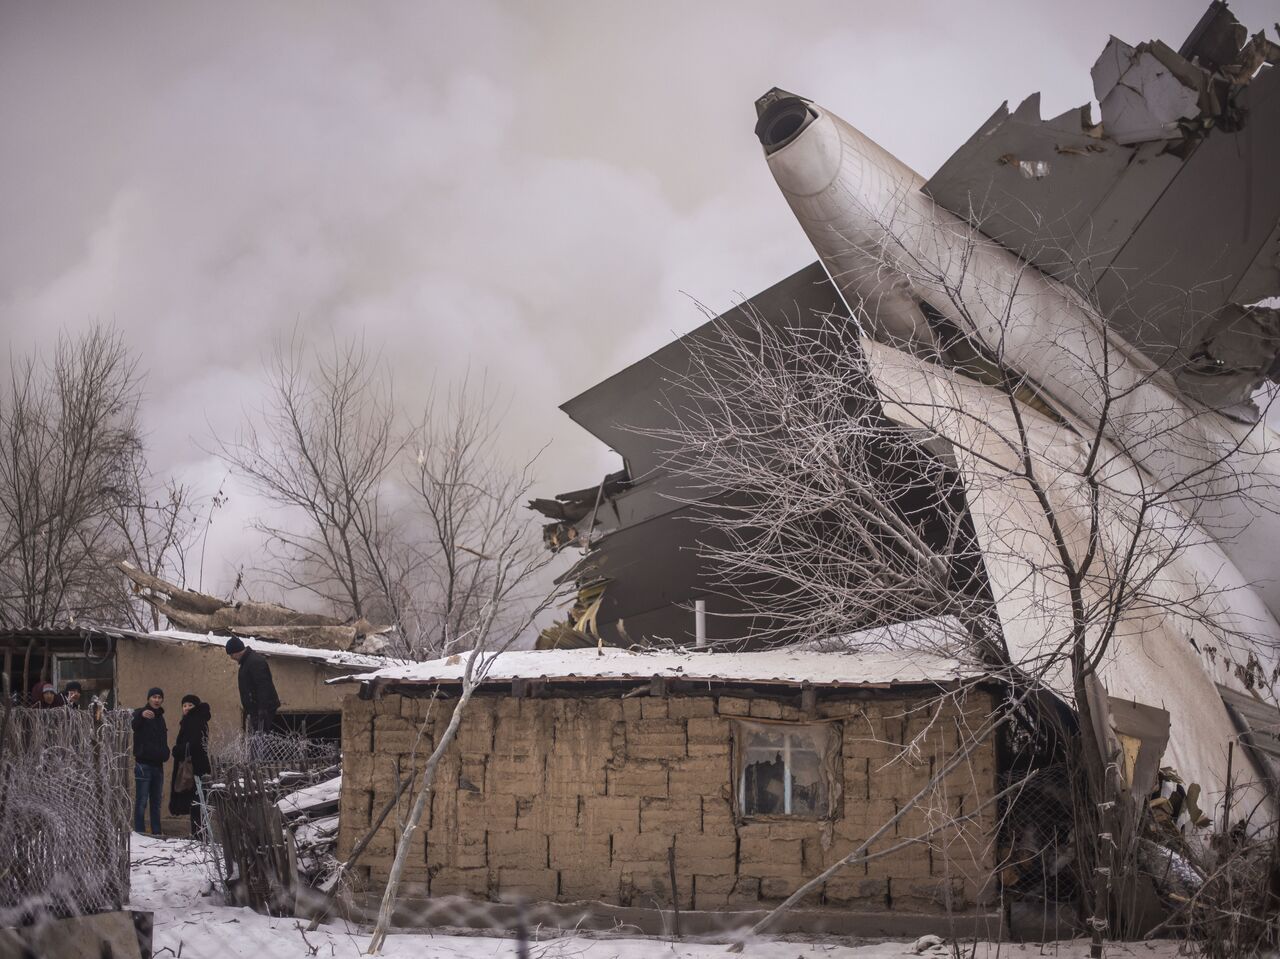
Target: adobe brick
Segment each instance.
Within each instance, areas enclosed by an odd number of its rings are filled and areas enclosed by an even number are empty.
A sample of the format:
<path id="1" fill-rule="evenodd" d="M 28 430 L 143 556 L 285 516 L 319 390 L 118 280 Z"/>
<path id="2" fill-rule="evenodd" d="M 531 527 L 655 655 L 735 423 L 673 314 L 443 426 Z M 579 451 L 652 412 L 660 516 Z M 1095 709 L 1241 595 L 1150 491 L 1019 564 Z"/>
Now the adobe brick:
<path id="1" fill-rule="evenodd" d="M 729 743 L 730 731 L 730 723 L 726 720 L 716 717 L 691 717 L 685 720 L 685 725 L 687 740 L 690 744 L 699 744 L 720 745 Z"/>
<path id="2" fill-rule="evenodd" d="M 758 699 L 749 700 L 749 707 L 748 714 L 753 718 L 776 719 L 782 719 L 782 705 L 774 700 Z"/>
<path id="3" fill-rule="evenodd" d="M 593 723 L 605 723 L 619 721 L 623 718 L 622 700 L 612 697 L 581 700 L 583 721 Z"/>
<path id="4" fill-rule="evenodd" d="M 722 910 L 728 903 L 728 898 L 736 880 L 735 875 L 694 873 L 693 877 L 694 897 L 694 908 L 707 911 Z"/>
<path id="5" fill-rule="evenodd" d="M 545 786 L 544 767 L 542 761 L 514 762 L 504 758 L 494 757 L 487 768 L 487 776 L 490 792 L 520 796 L 533 796 L 543 793 Z"/>
<path id="6" fill-rule="evenodd" d="M 675 830 L 665 832 L 657 832 L 630 834 L 618 833 L 613 835 L 612 848 L 613 861 L 625 864 L 660 863 L 665 867 L 668 859 L 668 851 L 675 840 Z"/>
<path id="7" fill-rule="evenodd" d="M 664 719 L 668 717 L 668 700 L 664 697 L 657 697 L 652 696 L 645 698 L 640 698 L 642 719 Z"/>
<path id="8" fill-rule="evenodd" d="M 895 912 L 899 909 L 914 911 L 962 911 L 968 908 L 971 904 L 966 897 L 963 883 L 955 880 L 917 879 L 899 880 L 896 876 L 893 884 Z"/>
<path id="9" fill-rule="evenodd" d="M 699 797 L 687 797 L 666 799 L 642 798 L 640 802 L 640 832 L 663 831 L 675 831 L 698 828 L 701 820 L 701 805 Z"/>
<path id="10" fill-rule="evenodd" d="M 787 898 L 799 888 L 806 880 L 799 877 L 787 877 L 765 876 L 760 878 L 760 899 L 767 901 L 779 901 Z M 801 907 L 807 906 L 812 907 L 820 904 L 822 890 L 820 886 L 798 903 Z"/>
<path id="11" fill-rule="evenodd" d="M 669 785 L 670 795 L 674 797 L 684 797 L 715 796 L 719 794 L 720 785 L 729 778 L 730 770 L 726 757 L 724 761 L 697 758 L 674 764 L 669 767 Z"/>
<path id="12" fill-rule="evenodd" d="M 487 897 L 489 882 L 489 870 L 482 868 L 471 868 L 465 869 L 445 866 L 431 874 L 429 892 L 433 896 L 461 895 L 476 898 Z M 383 878 L 382 885 L 386 884 Z"/>
<path id="13" fill-rule="evenodd" d="M 720 797 L 704 797 L 702 799 L 702 814 L 701 821 L 703 833 L 710 835 L 736 835 L 737 829 L 733 808 L 730 802 Z"/>
<path id="14" fill-rule="evenodd" d="M 861 702 L 850 700 L 820 700 L 817 704 L 817 711 L 819 716 L 825 718 L 845 718 L 852 719 L 863 715 L 863 708 Z"/>
<path id="15" fill-rule="evenodd" d="M 525 868 L 546 867 L 548 862 L 549 842 L 547 835 L 528 831 L 491 831 L 487 837 L 488 861 L 490 868 L 504 867 Z"/>
<path id="16" fill-rule="evenodd" d="M 603 797 L 583 797 L 580 803 L 578 825 L 585 830 L 595 833 L 609 834 L 616 832 L 639 832 L 639 817 L 640 799 L 636 796 L 607 796 Z"/>
<path id="17" fill-rule="evenodd" d="M 380 756 L 408 755 L 412 753 L 423 759 L 430 754 L 434 746 L 429 737 L 419 737 L 416 729 L 385 729 L 375 726 L 375 752 Z"/>
<path id="18" fill-rule="evenodd" d="M 819 832 L 823 825 L 822 821 L 817 820 L 793 818 L 791 819 L 773 819 L 761 821 L 758 826 L 753 826 L 752 831 L 763 827 L 768 838 L 784 840 L 796 840 L 814 836 Z"/>
<path id="19" fill-rule="evenodd" d="M 840 875 L 827 881 L 824 886 L 824 896 L 827 900 L 838 903 L 864 902 L 870 905 L 884 907 L 888 892 L 888 881 L 884 878 L 872 878 L 854 875 Z"/>
<path id="20" fill-rule="evenodd" d="M 601 901 L 616 901 L 619 893 L 619 877 L 617 871 L 606 866 L 593 866 L 589 868 L 582 867 L 571 870 L 562 870 L 560 874 L 560 891 L 559 900 L 565 902 L 584 900 Z"/>
<path id="21" fill-rule="evenodd" d="M 575 822 L 578 812 L 578 796 L 553 796 L 544 794 L 539 796 L 517 798 L 517 830 L 534 830 L 545 833 L 549 833 L 563 824 Z"/>
<path id="22" fill-rule="evenodd" d="M 593 865 L 608 865 L 610 852 L 610 845 L 607 835 L 590 834 L 580 831 L 556 833 L 549 836 L 549 860 L 551 867 L 561 870 L 563 878 L 589 868 Z"/>
<path id="23" fill-rule="evenodd" d="M 717 712 L 722 716 L 747 717 L 750 713 L 751 700 L 738 697 L 720 696 L 717 701 Z"/>
<path id="24" fill-rule="evenodd" d="M 739 859 L 744 864 L 778 866 L 785 865 L 799 868 L 802 862 L 801 840 L 797 839 L 771 839 L 765 830 L 756 830 L 744 825 L 739 831 Z"/>
<path id="25" fill-rule="evenodd" d="M 486 847 L 483 841 L 477 844 L 447 843 L 427 843 L 426 860 L 430 865 L 440 865 L 468 869 L 483 868 L 488 865 Z"/>
<path id="26" fill-rule="evenodd" d="M 668 699 L 668 714 L 672 719 L 710 718 L 716 716 L 716 707 L 715 698 L 708 696 L 673 696 Z"/>
<path id="27" fill-rule="evenodd" d="M 675 838 L 677 864 L 679 868 L 707 874 L 732 874 L 737 869 L 737 842 L 732 835 L 720 836 L 681 832 Z"/>
<path id="28" fill-rule="evenodd" d="M 738 875 L 734 880 L 729 891 L 724 898 L 725 905 L 751 907 L 760 901 L 760 877 L 745 875 Z"/>
<path id="29" fill-rule="evenodd" d="M 668 794 L 668 782 L 667 767 L 658 763 L 629 762 L 621 768 L 607 770 L 607 794 L 611 796 L 665 798 Z"/>
<path id="30" fill-rule="evenodd" d="M 687 746 L 687 754 L 689 758 L 712 760 L 722 764 L 728 764 L 731 754 L 731 749 L 727 740 L 723 742 L 712 744 L 694 744 Z"/>

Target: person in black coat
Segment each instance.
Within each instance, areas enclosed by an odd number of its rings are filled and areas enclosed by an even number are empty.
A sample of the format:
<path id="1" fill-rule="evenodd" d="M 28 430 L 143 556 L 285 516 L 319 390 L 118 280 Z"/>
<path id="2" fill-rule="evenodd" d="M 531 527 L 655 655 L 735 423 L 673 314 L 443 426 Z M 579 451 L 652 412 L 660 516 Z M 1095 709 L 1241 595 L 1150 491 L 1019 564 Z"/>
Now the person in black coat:
<path id="1" fill-rule="evenodd" d="M 134 830 L 140 833 L 145 832 L 144 812 L 149 804 L 152 835 L 161 836 L 160 812 L 163 787 L 163 766 L 170 756 L 167 738 L 167 729 L 162 705 L 164 698 L 163 690 L 154 686 L 148 692 L 147 705 L 134 710 L 131 724 L 134 735 L 135 776 L 136 792 L 134 818 Z"/>
<path id="2" fill-rule="evenodd" d="M 190 814 L 192 838 L 201 838 L 203 834 L 203 813 L 194 780 L 185 788 L 179 788 L 179 772 L 185 760 L 190 760 L 194 779 L 202 780 L 202 789 L 212 771 L 208 751 L 208 729 L 211 716 L 210 706 L 193 694 L 186 694 L 182 700 L 182 717 L 179 722 L 179 731 L 172 751 L 174 766 L 171 781 L 169 811 L 174 816 Z"/>
<path id="3" fill-rule="evenodd" d="M 85 704 L 82 702 L 83 694 L 83 686 L 77 681 L 71 681 L 66 684 L 63 695 L 64 702 L 67 707 L 74 710 L 83 709 Z"/>
<path id="4" fill-rule="evenodd" d="M 248 721 L 250 733 L 270 731 L 280 702 L 266 658 L 254 650 L 250 649 L 236 636 L 227 640 L 226 651 L 239 664 L 238 685 L 242 707 Z"/>
<path id="5" fill-rule="evenodd" d="M 34 701 L 34 708 L 42 710 L 55 709 L 64 706 L 65 702 L 52 683 L 47 683 L 40 684 L 33 697 Z"/>

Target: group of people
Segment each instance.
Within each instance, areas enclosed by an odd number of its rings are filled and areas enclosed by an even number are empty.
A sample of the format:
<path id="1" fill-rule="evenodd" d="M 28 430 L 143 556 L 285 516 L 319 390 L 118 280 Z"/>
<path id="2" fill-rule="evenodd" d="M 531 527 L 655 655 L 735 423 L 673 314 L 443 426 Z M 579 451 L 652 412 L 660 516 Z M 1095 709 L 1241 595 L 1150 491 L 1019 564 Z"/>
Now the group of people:
<path id="1" fill-rule="evenodd" d="M 30 707 L 37 709 L 51 709 L 62 708 L 79 709 L 84 708 L 83 697 L 83 687 L 79 681 L 71 681 L 66 684 L 63 692 L 59 693 L 52 683 L 40 681 L 32 688 L 29 700 Z"/>
<path id="2" fill-rule="evenodd" d="M 171 760 L 169 812 L 175 816 L 190 815 L 192 837 L 202 836 L 205 818 L 201 799 L 212 769 L 208 749 L 208 732 L 211 715 L 210 706 L 193 693 L 182 697 L 177 737 L 171 749 L 168 743 L 168 729 L 165 717 L 163 688 L 153 687 L 148 690 L 146 705 L 134 709 L 132 720 L 136 789 L 134 815 L 134 830 L 144 834 L 148 810 L 152 835 L 161 835 L 160 815 L 164 780 L 164 765 Z M 280 703 L 266 658 L 245 645 L 240 639 L 233 637 L 226 643 L 226 651 L 239 664 L 238 684 L 241 703 L 251 734 L 270 731 Z"/>
<path id="3" fill-rule="evenodd" d="M 190 815 L 191 835 L 198 838 L 203 832 L 203 811 L 199 801 L 198 786 L 202 789 L 212 770 L 208 750 L 208 728 L 211 717 L 210 707 L 194 694 L 183 695 L 181 703 L 182 710 L 177 737 L 171 750 L 168 744 L 168 732 L 163 704 L 165 699 L 163 689 L 155 686 L 148 691 L 146 705 L 134 710 L 132 721 L 136 792 L 134 814 L 134 830 L 140 833 L 145 832 L 145 814 L 149 806 L 151 831 L 152 835 L 161 835 L 160 817 L 165 763 L 173 759 L 170 789 L 169 812 L 173 816 Z"/>

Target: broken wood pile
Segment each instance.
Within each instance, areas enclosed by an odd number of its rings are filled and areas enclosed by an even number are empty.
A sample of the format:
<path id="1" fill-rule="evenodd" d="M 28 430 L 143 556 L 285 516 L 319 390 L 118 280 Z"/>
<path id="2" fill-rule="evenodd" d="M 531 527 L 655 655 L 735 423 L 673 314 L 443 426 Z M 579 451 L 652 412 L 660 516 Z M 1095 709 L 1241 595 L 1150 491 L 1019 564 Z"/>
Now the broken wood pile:
<path id="1" fill-rule="evenodd" d="M 265 779 L 259 769 L 248 765 L 233 770 L 212 788 L 209 795 L 214 814 L 216 837 L 222 848 L 222 883 L 231 901 L 269 915 L 291 915 L 294 907 L 297 883 L 297 869 L 292 843 L 285 834 L 280 812 L 275 804 L 276 786 Z"/>
<path id="2" fill-rule="evenodd" d="M 335 857 L 339 820 L 339 805 L 342 779 L 340 775 L 285 795 L 277 804 L 295 848 L 299 882 L 312 888 L 327 889 L 341 865 Z"/>

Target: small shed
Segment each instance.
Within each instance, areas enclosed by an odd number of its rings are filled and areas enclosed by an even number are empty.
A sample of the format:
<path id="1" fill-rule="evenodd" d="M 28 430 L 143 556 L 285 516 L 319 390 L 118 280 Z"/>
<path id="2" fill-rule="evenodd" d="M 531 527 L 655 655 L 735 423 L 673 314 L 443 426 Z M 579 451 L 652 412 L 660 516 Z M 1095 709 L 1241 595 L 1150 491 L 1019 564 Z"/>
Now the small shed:
<path id="1" fill-rule="evenodd" d="M 166 718 L 171 746 L 178 732 L 181 696 L 194 692 L 211 707 L 210 740 L 216 745 L 243 728 L 244 720 L 239 699 L 237 665 L 225 652 L 226 636 L 171 630 L 144 632 L 116 628 L 86 627 L 0 632 L 0 655 L 15 691 L 43 679 L 54 683 L 60 692 L 71 679 L 81 681 L 87 699 L 97 696 L 111 707 L 134 708 L 145 704 L 148 688 L 159 685 L 166 693 Z M 304 734 L 309 739 L 337 743 L 340 737 L 341 701 L 347 690 L 326 684 L 328 680 L 356 669 L 375 669 L 388 663 L 383 657 L 248 638 L 244 644 L 267 657 L 282 704 L 276 720 L 276 732 Z M 186 822 L 166 820 L 165 830 L 185 835 Z M 168 810 L 168 775 L 162 809 Z"/>
<path id="2" fill-rule="evenodd" d="M 613 906 L 712 911 L 756 910 L 779 901 L 857 847 L 908 802 L 991 715 L 1000 689 L 954 660 L 922 654 L 780 650 L 744 653 L 603 649 L 505 652 L 492 657 L 440 768 L 421 839 L 403 875 L 401 895 L 427 900 L 456 894 L 484 900 L 595 901 Z M 810 909 L 867 916 L 986 915 L 992 903 L 996 847 L 996 746 L 987 740 L 872 848 L 878 858 L 835 875 L 804 904 Z M 409 770 L 421 766 L 456 703 L 466 657 L 395 666 L 334 680 L 362 684 L 361 694 L 344 699 L 340 858 L 346 858 Z M 391 824 L 382 827 L 361 860 L 370 895 L 380 896 L 391 866 L 397 837 Z M 874 922 L 860 930 L 913 928 Z"/>
<path id="3" fill-rule="evenodd" d="M 239 699 L 238 664 L 225 653 L 227 636 L 170 630 L 122 634 L 115 645 L 116 696 L 119 704 L 134 707 L 145 704 L 147 690 L 154 685 L 165 689 L 170 731 L 176 736 L 180 696 L 192 692 L 210 704 L 212 716 L 210 728 L 211 740 L 244 728 L 244 718 Z M 338 742 L 342 691 L 326 684 L 328 680 L 352 670 L 378 668 L 388 661 L 381 657 L 246 638 L 244 644 L 267 658 L 281 703 L 275 731 L 304 734 L 309 738 Z"/>

